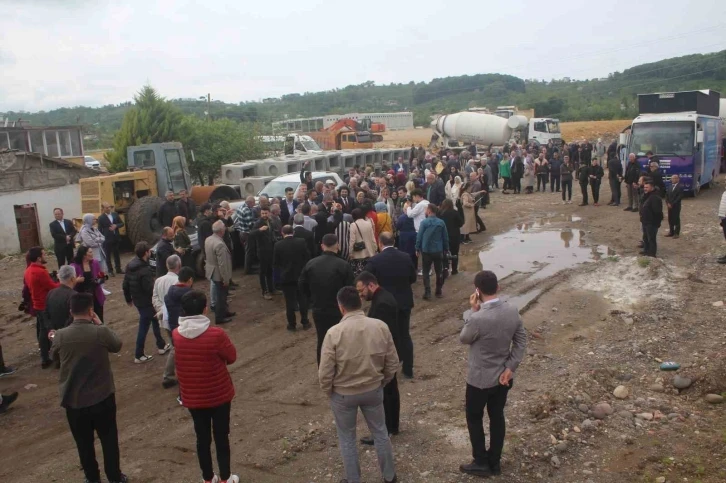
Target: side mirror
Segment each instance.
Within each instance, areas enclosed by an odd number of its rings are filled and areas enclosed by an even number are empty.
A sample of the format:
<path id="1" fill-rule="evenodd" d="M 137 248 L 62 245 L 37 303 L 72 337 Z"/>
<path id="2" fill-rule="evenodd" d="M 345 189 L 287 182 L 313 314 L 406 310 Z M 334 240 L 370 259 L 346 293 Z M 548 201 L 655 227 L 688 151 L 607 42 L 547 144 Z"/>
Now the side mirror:
<path id="1" fill-rule="evenodd" d="M 704 141 L 704 133 L 702 130 L 698 130 L 696 134 L 696 143 L 699 144 L 703 143 Z"/>

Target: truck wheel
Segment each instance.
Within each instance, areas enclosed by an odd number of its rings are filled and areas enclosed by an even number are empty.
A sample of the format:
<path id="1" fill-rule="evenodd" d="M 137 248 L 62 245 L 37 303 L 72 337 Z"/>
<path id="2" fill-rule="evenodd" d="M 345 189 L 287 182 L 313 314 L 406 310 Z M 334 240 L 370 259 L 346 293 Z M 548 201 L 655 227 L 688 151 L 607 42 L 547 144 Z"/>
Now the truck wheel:
<path id="1" fill-rule="evenodd" d="M 194 264 L 194 266 L 197 278 L 203 279 L 206 277 L 205 268 L 205 261 L 204 252 L 200 249 L 196 254 Z"/>
<path id="2" fill-rule="evenodd" d="M 142 241 L 146 242 L 153 246 L 159 239 L 161 235 L 162 227 L 158 217 L 158 213 L 163 201 L 160 197 L 146 196 L 135 201 L 130 207 L 127 213 L 127 225 L 130 240 L 133 246 Z"/>

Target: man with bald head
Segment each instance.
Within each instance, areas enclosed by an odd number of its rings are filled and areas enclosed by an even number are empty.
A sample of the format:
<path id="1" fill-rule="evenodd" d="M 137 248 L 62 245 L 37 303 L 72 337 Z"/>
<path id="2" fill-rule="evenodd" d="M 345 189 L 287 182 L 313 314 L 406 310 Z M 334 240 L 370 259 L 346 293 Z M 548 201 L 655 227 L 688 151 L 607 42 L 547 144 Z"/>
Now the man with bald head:
<path id="1" fill-rule="evenodd" d="M 169 257 L 175 254 L 175 250 L 173 246 L 174 234 L 172 228 L 168 227 L 165 227 L 162 232 L 162 236 L 156 248 L 156 277 L 162 277 L 167 274 L 168 270 L 166 262 Z"/>
<path id="2" fill-rule="evenodd" d="M 426 183 L 423 189 L 425 197 L 431 204 L 438 206 L 443 202 L 446 197 L 445 191 L 445 187 L 442 181 L 436 177 L 436 176 L 433 172 L 429 172 L 426 176 Z"/>

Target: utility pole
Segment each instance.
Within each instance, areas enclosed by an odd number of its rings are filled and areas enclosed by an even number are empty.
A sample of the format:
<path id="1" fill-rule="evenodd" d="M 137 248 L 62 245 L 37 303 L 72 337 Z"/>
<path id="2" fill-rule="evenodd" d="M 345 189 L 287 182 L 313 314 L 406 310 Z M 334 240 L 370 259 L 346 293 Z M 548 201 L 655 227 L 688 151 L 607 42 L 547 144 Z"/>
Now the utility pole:
<path id="1" fill-rule="evenodd" d="M 204 96 L 200 96 L 199 99 L 201 100 L 205 100 L 206 98 L 207 104 L 207 109 L 205 114 L 206 120 L 207 121 L 211 120 L 210 119 L 211 101 L 211 95 L 209 92 L 206 97 Z"/>

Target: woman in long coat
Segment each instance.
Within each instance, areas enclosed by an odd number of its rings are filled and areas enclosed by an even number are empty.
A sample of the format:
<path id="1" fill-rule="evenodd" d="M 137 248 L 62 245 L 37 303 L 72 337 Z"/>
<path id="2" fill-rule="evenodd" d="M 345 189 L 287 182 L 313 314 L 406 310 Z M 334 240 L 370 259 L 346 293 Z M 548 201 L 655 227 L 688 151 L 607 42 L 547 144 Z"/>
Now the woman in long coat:
<path id="1" fill-rule="evenodd" d="M 524 168 L 523 184 L 525 189 L 525 193 L 529 194 L 533 193 L 535 181 L 535 164 L 531 156 L 532 155 L 527 155 Z"/>
<path id="2" fill-rule="evenodd" d="M 464 238 L 462 243 L 466 244 L 471 243 L 470 233 L 478 231 L 477 230 L 474 207 L 475 207 L 475 198 L 472 192 L 473 185 L 468 182 L 463 185 L 461 192 L 461 197 L 464 219 L 464 223 L 462 226 L 460 231 Z"/>
<path id="3" fill-rule="evenodd" d="M 107 268 L 103 246 L 105 238 L 95 225 L 97 225 L 97 217 L 90 213 L 83 215 L 83 225 L 77 236 L 76 242 L 77 240 L 84 246 L 89 248 L 93 253 L 93 258 L 99 262 L 102 271 L 106 272 Z"/>

